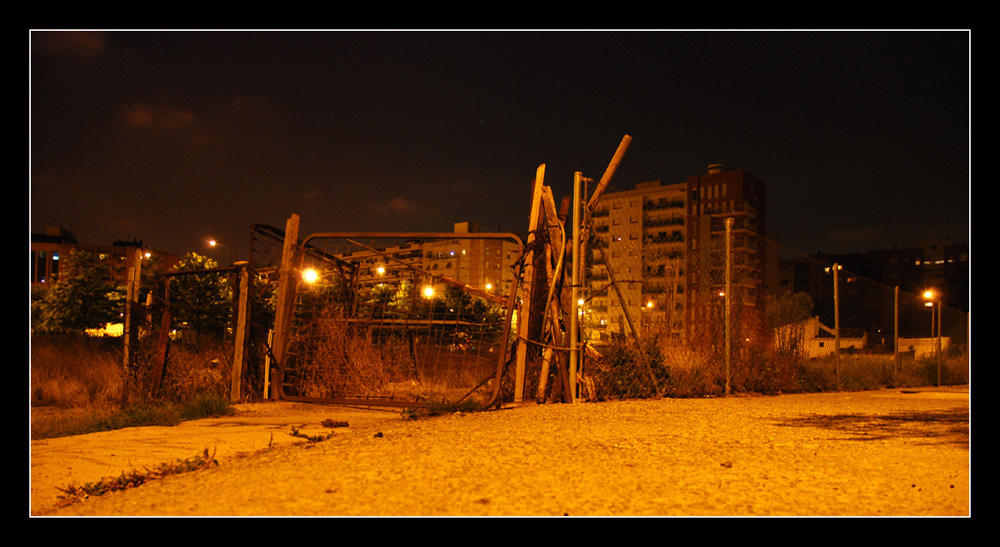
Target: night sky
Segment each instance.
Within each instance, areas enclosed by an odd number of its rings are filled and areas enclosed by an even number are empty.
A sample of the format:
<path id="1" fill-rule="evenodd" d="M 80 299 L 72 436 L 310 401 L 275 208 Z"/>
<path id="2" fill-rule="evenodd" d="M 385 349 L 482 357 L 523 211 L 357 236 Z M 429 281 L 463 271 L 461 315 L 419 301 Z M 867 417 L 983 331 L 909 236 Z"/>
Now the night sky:
<path id="1" fill-rule="evenodd" d="M 476 221 L 486 230 L 526 232 L 534 170 L 543 163 L 557 199 L 571 194 L 574 170 L 598 181 L 626 133 L 634 139 L 612 183 L 623 190 L 647 180 L 682 182 L 716 162 L 747 170 L 767 184 L 767 227 L 781 243 L 810 254 L 913 247 L 935 238 L 970 241 L 970 33 L 966 31 L 920 32 L 731 32 L 727 31 L 325 32 L 65 32 L 32 31 L 30 39 L 30 230 L 41 233 L 49 225 L 71 226 L 80 242 L 108 244 L 116 239 L 141 239 L 147 247 L 180 253 L 193 251 L 224 259 L 204 244 L 210 236 L 223 241 L 235 260 L 247 258 L 252 223 L 283 227 L 292 213 L 301 215 L 301 234 L 334 231 L 451 231 L 455 222 Z"/>

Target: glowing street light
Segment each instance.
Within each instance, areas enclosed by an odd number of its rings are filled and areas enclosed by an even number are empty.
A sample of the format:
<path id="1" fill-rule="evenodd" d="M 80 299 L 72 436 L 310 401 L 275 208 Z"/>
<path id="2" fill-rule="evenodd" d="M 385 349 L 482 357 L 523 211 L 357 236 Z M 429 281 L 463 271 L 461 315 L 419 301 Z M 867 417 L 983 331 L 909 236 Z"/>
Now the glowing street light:
<path id="1" fill-rule="evenodd" d="M 308 268 L 302 271 L 302 279 L 307 283 L 311 284 L 317 282 L 319 278 L 319 272 L 313 268 Z"/>
<path id="2" fill-rule="evenodd" d="M 925 306 L 928 307 L 933 307 L 934 304 L 938 297 L 937 292 L 933 289 L 928 289 L 924 291 L 923 296 L 926 301 Z"/>
<path id="3" fill-rule="evenodd" d="M 431 299 L 435 297 L 435 292 L 434 287 L 430 285 L 423 286 L 422 293 L 423 297 L 427 299 Z"/>
<path id="4" fill-rule="evenodd" d="M 225 250 L 227 258 L 227 266 L 231 264 L 231 262 L 228 249 L 224 245 L 213 239 L 208 240 L 208 245 L 212 247 L 221 247 Z"/>

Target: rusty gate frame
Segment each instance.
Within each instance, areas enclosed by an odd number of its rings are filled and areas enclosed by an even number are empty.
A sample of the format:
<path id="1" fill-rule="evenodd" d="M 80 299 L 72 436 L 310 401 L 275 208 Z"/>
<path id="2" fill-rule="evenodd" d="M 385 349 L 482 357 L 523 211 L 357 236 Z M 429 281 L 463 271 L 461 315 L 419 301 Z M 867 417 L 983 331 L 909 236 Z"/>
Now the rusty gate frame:
<path id="1" fill-rule="evenodd" d="M 313 397 L 285 394 L 284 389 L 284 379 L 286 352 L 291 332 L 290 321 L 297 293 L 303 257 L 311 250 L 316 251 L 309 241 L 316 239 L 409 239 L 413 240 L 434 239 L 475 239 L 508 241 L 516 244 L 518 259 L 514 266 L 514 280 L 506 300 L 507 307 L 503 335 L 503 348 L 499 353 L 496 370 L 466 394 L 467 396 L 491 379 L 495 379 L 493 392 L 485 406 L 490 407 L 498 403 L 503 375 L 507 366 L 508 345 L 506 341 L 510 339 L 511 323 L 519 289 L 522 282 L 524 243 L 518 234 L 498 232 L 321 232 L 311 234 L 293 246 L 292 255 L 287 262 L 283 256 L 279 286 L 279 305 L 275 317 L 275 336 L 271 351 L 275 373 L 272 379 L 277 389 L 272 392 L 276 399 L 297 402 L 352 405 L 420 408 L 428 406 L 431 402 L 419 401 L 402 401 L 370 397 Z M 467 290 L 475 288 L 444 276 L 421 271 L 437 281 Z M 277 332 L 281 313 L 287 318 L 281 322 L 283 332 Z M 281 299 L 281 285 L 285 285 L 288 297 Z M 501 297 L 492 297 L 494 301 L 503 302 Z M 482 297 L 480 290 L 473 290 Z M 297 240 L 296 233 L 290 235 Z M 286 241 L 286 251 L 290 247 Z"/>

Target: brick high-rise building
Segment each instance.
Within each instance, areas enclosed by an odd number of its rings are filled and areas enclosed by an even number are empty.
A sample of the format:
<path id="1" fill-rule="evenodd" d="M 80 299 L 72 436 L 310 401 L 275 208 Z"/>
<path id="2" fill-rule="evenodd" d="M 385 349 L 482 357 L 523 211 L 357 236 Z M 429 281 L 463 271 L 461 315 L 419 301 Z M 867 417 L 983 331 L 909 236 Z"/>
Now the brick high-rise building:
<path id="1" fill-rule="evenodd" d="M 690 329 L 705 313 L 713 313 L 724 286 L 724 255 L 725 219 L 732 218 L 731 235 L 733 292 L 739 292 L 742 306 L 754 306 L 759 298 L 764 257 L 759 245 L 765 229 L 765 198 L 764 183 L 743 169 L 729 170 L 719 164 L 712 164 L 706 174 L 691 176 L 684 182 L 666 184 L 660 181 L 639 183 L 633 190 L 606 193 L 592 216 L 596 239 L 591 246 L 587 284 L 591 298 L 585 312 L 591 341 L 608 340 L 613 333 L 626 333 L 630 326 L 640 332 L 655 332 L 671 337 L 691 336 Z"/>

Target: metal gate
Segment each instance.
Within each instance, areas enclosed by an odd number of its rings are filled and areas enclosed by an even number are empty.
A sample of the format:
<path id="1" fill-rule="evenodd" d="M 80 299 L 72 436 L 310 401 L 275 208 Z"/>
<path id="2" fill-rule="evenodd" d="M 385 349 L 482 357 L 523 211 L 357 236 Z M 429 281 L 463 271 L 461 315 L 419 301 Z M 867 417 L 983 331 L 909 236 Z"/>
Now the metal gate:
<path id="1" fill-rule="evenodd" d="M 276 328 L 288 331 L 277 378 L 280 398 L 287 400 L 414 407 L 459 402 L 473 397 L 486 405 L 496 402 L 514 338 L 515 306 L 523 247 L 518 235 L 500 233 L 321 233 L 308 236 L 298 246 L 293 269 L 288 271 L 295 281 L 287 306 L 287 320 L 276 319 Z"/>

